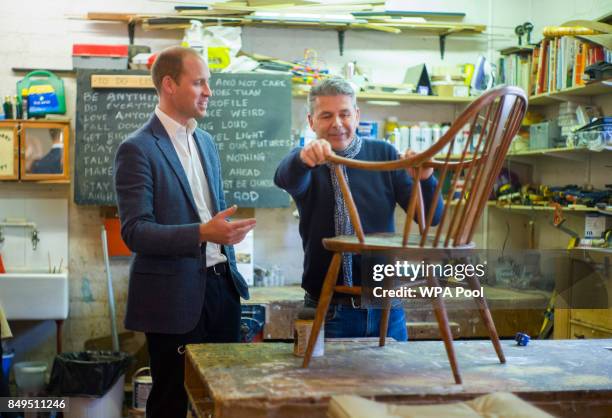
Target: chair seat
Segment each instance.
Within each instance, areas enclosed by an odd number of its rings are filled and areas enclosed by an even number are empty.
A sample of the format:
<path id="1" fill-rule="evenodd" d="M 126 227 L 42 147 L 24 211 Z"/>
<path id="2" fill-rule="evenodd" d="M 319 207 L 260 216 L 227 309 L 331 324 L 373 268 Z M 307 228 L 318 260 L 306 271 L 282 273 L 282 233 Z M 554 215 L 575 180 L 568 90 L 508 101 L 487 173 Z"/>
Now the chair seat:
<path id="1" fill-rule="evenodd" d="M 345 235 L 322 239 L 324 248 L 333 252 L 345 252 L 360 253 L 364 251 L 406 250 L 413 250 L 418 251 L 421 256 L 423 250 L 430 249 L 434 250 L 447 249 L 471 249 L 475 248 L 474 242 L 458 247 L 443 247 L 444 240 L 441 236 L 438 246 L 434 248 L 433 243 L 435 236 L 428 236 L 425 243 L 421 248 L 419 235 L 410 235 L 407 246 L 402 246 L 402 235 L 395 233 L 374 233 L 365 235 L 364 243 L 360 243 L 356 235 Z"/>

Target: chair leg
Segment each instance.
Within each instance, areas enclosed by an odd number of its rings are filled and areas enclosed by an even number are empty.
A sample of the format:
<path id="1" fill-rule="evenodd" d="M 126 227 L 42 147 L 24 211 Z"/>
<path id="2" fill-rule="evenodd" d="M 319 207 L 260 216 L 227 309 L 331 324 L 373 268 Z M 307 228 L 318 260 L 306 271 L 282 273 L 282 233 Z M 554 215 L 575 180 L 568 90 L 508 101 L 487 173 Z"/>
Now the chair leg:
<path id="1" fill-rule="evenodd" d="M 486 301 L 483 297 L 474 297 L 475 301 L 479 309 L 480 315 L 487 329 L 495 350 L 501 363 L 505 363 L 506 361 L 500 342 L 498 334 Z M 480 281 L 475 277 L 470 277 L 468 280 L 469 285 L 472 290 L 480 290 L 481 288 Z"/>
<path id="2" fill-rule="evenodd" d="M 333 295 L 334 287 L 337 281 L 338 273 L 340 268 L 342 257 L 342 253 L 334 253 L 333 257 L 326 275 L 320 295 L 313 325 L 310 335 L 303 362 L 303 368 L 307 368 L 311 359 L 315 344 L 328 309 Z"/>
<path id="3" fill-rule="evenodd" d="M 454 350 L 452 334 L 450 329 L 446 309 L 443 301 L 441 297 L 434 297 L 432 301 L 436 318 L 438 323 L 441 336 L 444 342 L 446 351 L 454 378 L 456 384 L 461 384 L 462 382 Z M 433 287 L 437 287 L 440 285 L 436 277 L 428 277 L 427 280 L 429 286 Z"/>
<path id="4" fill-rule="evenodd" d="M 385 298 L 383 310 L 379 326 L 380 328 L 379 346 L 381 347 L 385 346 L 386 338 L 388 330 L 388 326 L 390 314 L 391 304 L 389 298 Z"/>

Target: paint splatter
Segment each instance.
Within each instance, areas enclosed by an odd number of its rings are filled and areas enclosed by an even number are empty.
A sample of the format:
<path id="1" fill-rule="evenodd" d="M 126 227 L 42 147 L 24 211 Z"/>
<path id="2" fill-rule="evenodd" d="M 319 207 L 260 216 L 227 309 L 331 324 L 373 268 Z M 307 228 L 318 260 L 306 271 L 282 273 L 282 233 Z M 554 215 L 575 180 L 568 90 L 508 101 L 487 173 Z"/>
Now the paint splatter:
<path id="1" fill-rule="evenodd" d="M 81 292 L 81 296 L 83 301 L 89 303 L 93 302 L 94 300 L 89 279 L 87 277 L 83 277 L 82 279 Z"/>

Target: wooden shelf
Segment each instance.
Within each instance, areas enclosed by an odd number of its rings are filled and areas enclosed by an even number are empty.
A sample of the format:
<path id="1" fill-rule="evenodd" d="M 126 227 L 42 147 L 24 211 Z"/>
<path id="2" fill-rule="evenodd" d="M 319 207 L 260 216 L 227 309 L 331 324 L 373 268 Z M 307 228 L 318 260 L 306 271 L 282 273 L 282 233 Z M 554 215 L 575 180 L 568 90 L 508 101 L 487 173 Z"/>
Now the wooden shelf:
<path id="1" fill-rule="evenodd" d="M 594 151 L 589 149 L 585 147 L 577 147 L 575 148 L 553 148 L 541 149 L 529 150 L 512 153 L 507 153 L 507 158 L 525 156 L 546 156 L 558 154 L 581 154 L 590 153 L 605 152 L 610 150 L 606 148 L 602 151 Z"/>
<path id="2" fill-rule="evenodd" d="M 530 45 L 526 45 L 528 46 L 516 46 L 505 48 L 499 51 L 501 55 L 506 55 L 518 53 L 531 53 L 535 47 L 536 46 Z"/>
<path id="3" fill-rule="evenodd" d="M 238 8 L 235 15 L 228 15 L 221 12 L 216 16 L 213 10 L 208 10 L 206 15 L 167 14 L 155 15 L 149 15 L 122 13 L 88 13 L 85 19 L 95 21 L 109 21 L 131 23 L 142 23 L 145 29 L 149 30 L 156 29 L 181 29 L 191 27 L 190 20 L 201 20 L 205 24 L 211 24 L 216 25 L 218 19 L 224 20 L 224 25 L 231 26 L 261 26 L 294 27 L 321 29 L 333 29 L 337 30 L 356 29 L 380 31 L 397 33 L 405 31 L 432 32 L 439 35 L 447 35 L 452 33 L 477 34 L 486 31 L 486 25 L 448 22 L 393 22 L 387 19 L 357 19 L 353 22 L 311 21 L 307 19 L 299 20 L 250 16 L 251 11 L 243 10 L 242 14 Z"/>
<path id="4" fill-rule="evenodd" d="M 54 68 L 48 69 L 43 69 L 45 71 L 49 71 L 57 75 L 66 76 L 75 76 L 77 71 L 76 69 L 52 69 Z M 15 73 L 28 73 L 37 70 L 42 70 L 40 68 L 18 67 L 12 67 L 11 70 Z"/>
<path id="5" fill-rule="evenodd" d="M 529 97 L 529 105 L 545 105 L 554 104 L 567 99 L 568 97 L 583 96 L 593 96 L 605 94 L 612 94 L 612 78 L 604 81 L 592 83 L 587 85 L 564 89 L 563 90 L 551 93 L 545 93 Z"/>
<path id="6" fill-rule="evenodd" d="M 370 100 L 381 101 L 389 101 L 429 103 L 467 104 L 473 101 L 474 97 L 454 97 L 432 96 L 426 96 L 415 94 L 405 94 L 383 93 L 358 93 L 357 96 L 358 100 L 366 101 Z M 293 90 L 293 97 L 300 98 L 306 98 L 308 94 L 308 91 L 298 90 Z"/>
<path id="7" fill-rule="evenodd" d="M 510 211 L 546 211 L 551 212 L 555 209 L 551 206 L 527 205 L 516 205 L 512 204 L 506 205 L 501 205 L 496 201 L 487 201 L 487 206 L 498 209 Z M 580 206 L 576 207 L 562 207 L 562 212 L 587 213 L 594 213 L 598 212 L 598 208 L 585 207 Z"/>
<path id="8" fill-rule="evenodd" d="M 422 23 L 400 23 L 378 22 L 335 23 L 317 22 L 284 21 L 267 19 L 268 20 L 256 20 L 247 18 L 238 25 L 245 26 L 260 26 L 293 27 L 321 29 L 332 29 L 339 30 L 354 29 L 380 31 L 395 33 L 410 31 L 413 32 L 432 32 L 438 35 L 445 35 L 453 33 L 472 34 L 483 33 L 486 29 L 486 25 L 470 24 L 461 24 L 434 22 Z"/>

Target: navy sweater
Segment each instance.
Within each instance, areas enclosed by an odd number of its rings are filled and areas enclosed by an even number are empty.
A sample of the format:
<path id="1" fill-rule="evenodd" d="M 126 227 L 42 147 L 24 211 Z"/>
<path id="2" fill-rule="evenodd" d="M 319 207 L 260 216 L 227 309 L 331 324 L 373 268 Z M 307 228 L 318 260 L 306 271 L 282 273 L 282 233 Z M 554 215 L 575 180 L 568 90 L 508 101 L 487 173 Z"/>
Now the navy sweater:
<path id="1" fill-rule="evenodd" d="M 334 197 L 329 169 L 324 165 L 309 168 L 301 161 L 299 154 L 302 148 L 298 147 L 291 151 L 281 162 L 275 174 L 275 184 L 289 193 L 295 200 L 300 217 L 299 230 L 303 241 L 304 257 L 304 271 L 302 279 L 302 287 L 313 297 L 318 299 L 326 273 L 332 258 L 332 253 L 324 249 L 321 239 L 335 236 L 334 221 Z M 403 170 L 376 172 L 347 168 L 349 186 L 358 210 L 364 233 L 394 232 L 394 212 L 396 203 L 406 210 L 411 191 L 412 183 L 410 176 Z M 362 148 L 355 158 L 359 160 L 380 161 L 397 160 L 399 156 L 395 148 L 387 142 L 378 140 L 363 140 Z M 421 181 L 423 197 L 426 204 L 430 203 L 438 181 L 432 175 L 429 179 Z M 361 281 L 361 259 L 356 254 L 353 258 L 353 284 L 358 285 Z M 438 199 L 433 225 L 438 224 L 443 206 L 442 199 Z M 343 277 L 340 270 L 339 278 Z"/>

